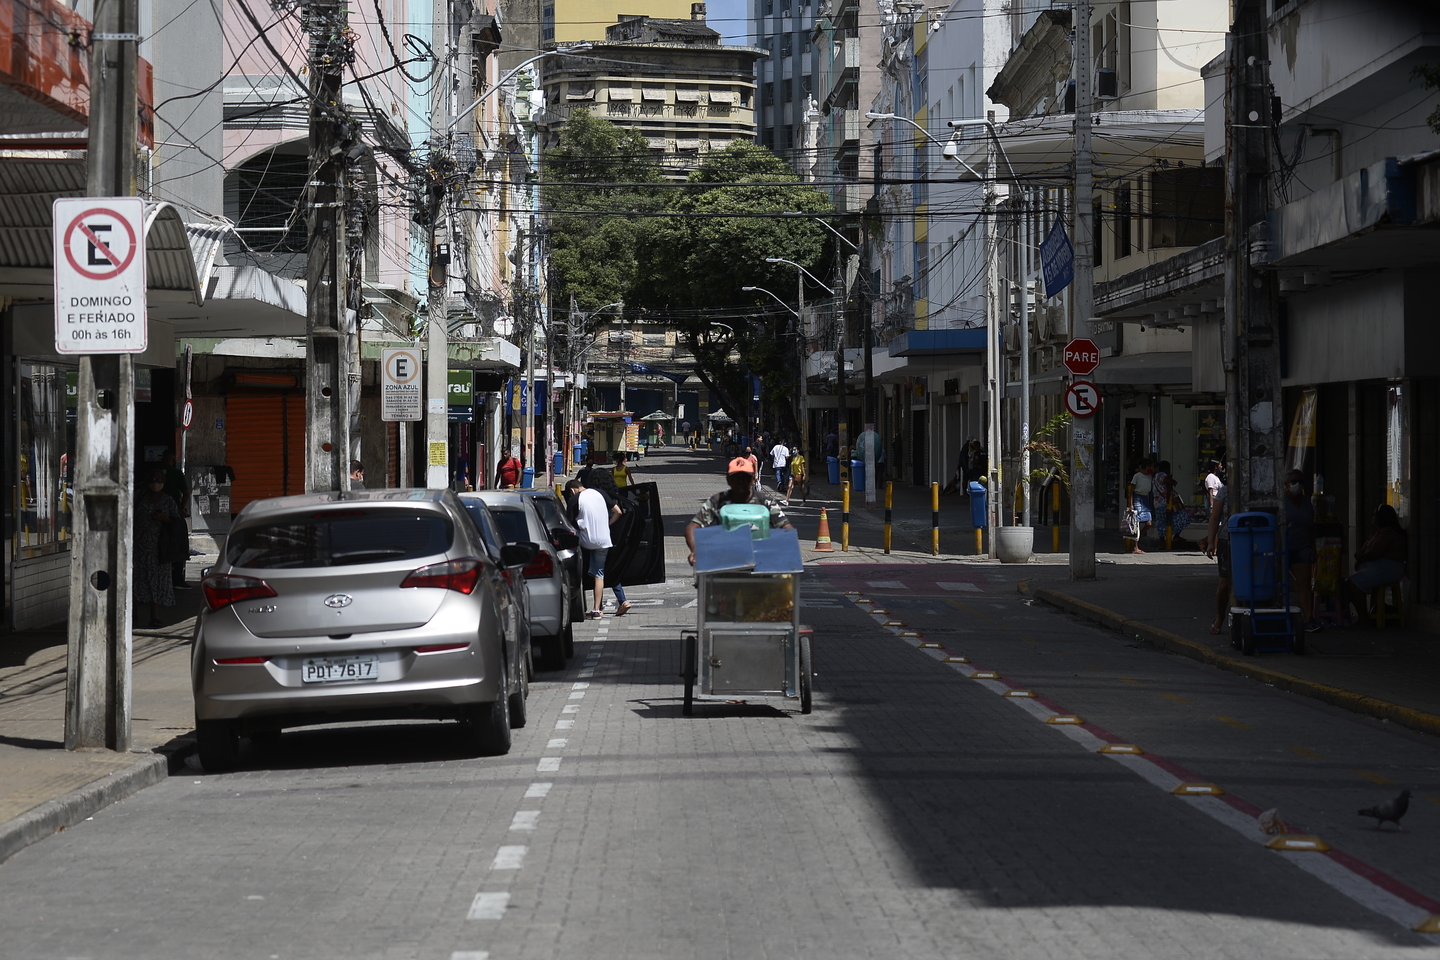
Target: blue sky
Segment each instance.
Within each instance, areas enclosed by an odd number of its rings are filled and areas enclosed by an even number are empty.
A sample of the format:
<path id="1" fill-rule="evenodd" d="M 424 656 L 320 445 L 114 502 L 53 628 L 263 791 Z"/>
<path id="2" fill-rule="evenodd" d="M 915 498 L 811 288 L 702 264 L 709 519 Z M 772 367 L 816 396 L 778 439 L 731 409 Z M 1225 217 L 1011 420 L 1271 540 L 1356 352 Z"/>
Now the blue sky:
<path id="1" fill-rule="evenodd" d="M 748 26 L 747 0 L 707 0 L 706 20 L 708 25 L 722 34 L 724 43 L 745 45 Z"/>

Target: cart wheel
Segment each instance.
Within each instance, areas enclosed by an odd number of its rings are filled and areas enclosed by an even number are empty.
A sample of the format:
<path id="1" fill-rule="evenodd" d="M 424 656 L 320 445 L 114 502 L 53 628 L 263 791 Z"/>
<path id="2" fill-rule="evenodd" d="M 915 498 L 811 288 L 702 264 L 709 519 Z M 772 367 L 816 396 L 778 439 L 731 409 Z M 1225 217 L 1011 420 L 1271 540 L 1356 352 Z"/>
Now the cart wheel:
<path id="1" fill-rule="evenodd" d="M 799 680 L 799 689 L 801 709 L 801 714 L 810 714 L 812 710 L 812 667 L 810 638 L 803 635 L 800 639 L 799 664 L 800 673 Z"/>
<path id="2" fill-rule="evenodd" d="M 693 635 L 685 636 L 684 661 L 683 669 L 684 685 L 683 715 L 690 716 L 693 712 L 693 696 L 696 677 L 698 650 L 698 638 Z"/>
<path id="3" fill-rule="evenodd" d="M 1256 651 L 1256 647 L 1253 629 L 1253 625 L 1247 620 L 1246 625 L 1242 627 L 1241 638 L 1241 651 L 1244 656 L 1251 657 L 1255 655 Z"/>

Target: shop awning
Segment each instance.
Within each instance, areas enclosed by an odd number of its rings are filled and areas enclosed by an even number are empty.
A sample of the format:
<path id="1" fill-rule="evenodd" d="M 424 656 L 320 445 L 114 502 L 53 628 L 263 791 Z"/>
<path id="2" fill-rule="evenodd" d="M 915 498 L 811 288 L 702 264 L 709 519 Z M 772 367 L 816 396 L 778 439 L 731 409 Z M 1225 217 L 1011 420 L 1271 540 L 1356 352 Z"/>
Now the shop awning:
<path id="1" fill-rule="evenodd" d="M 975 353 L 983 352 L 985 348 L 985 328 L 966 328 L 962 329 L 922 330 L 907 331 L 889 342 L 889 356 L 894 357 Z"/>
<path id="2" fill-rule="evenodd" d="M 1192 351 L 1173 351 L 1105 357 L 1089 379 L 1103 387 L 1189 386 L 1192 379 Z"/>

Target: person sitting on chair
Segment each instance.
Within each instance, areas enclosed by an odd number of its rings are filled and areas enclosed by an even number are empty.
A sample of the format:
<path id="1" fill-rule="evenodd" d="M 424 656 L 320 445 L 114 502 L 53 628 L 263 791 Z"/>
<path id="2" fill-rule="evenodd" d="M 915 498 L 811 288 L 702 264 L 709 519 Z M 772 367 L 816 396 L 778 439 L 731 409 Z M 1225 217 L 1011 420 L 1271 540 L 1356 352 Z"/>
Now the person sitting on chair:
<path id="1" fill-rule="evenodd" d="M 1388 504 L 1382 504 L 1373 512 L 1373 533 L 1355 554 L 1356 569 L 1345 583 L 1345 593 L 1348 603 L 1355 607 L 1360 621 L 1367 626 L 1373 626 L 1373 620 L 1368 609 L 1369 594 L 1378 587 L 1401 580 L 1404 576 L 1408 552 L 1407 533 L 1401 528 L 1396 510 Z"/>

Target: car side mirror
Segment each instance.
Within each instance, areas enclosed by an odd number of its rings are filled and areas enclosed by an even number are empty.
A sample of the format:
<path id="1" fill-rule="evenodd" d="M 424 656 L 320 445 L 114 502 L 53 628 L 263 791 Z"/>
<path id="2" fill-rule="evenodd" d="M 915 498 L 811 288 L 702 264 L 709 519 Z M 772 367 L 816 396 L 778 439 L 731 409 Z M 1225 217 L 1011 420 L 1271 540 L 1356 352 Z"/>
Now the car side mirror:
<path id="1" fill-rule="evenodd" d="M 579 539 L 576 533 L 558 527 L 551 530 L 551 540 L 556 549 L 573 551 L 579 549 Z"/>
<path id="2" fill-rule="evenodd" d="M 538 554 L 540 549 L 538 545 L 532 542 L 519 542 L 505 545 L 501 550 L 501 560 L 505 566 L 510 567 L 528 565 Z"/>

